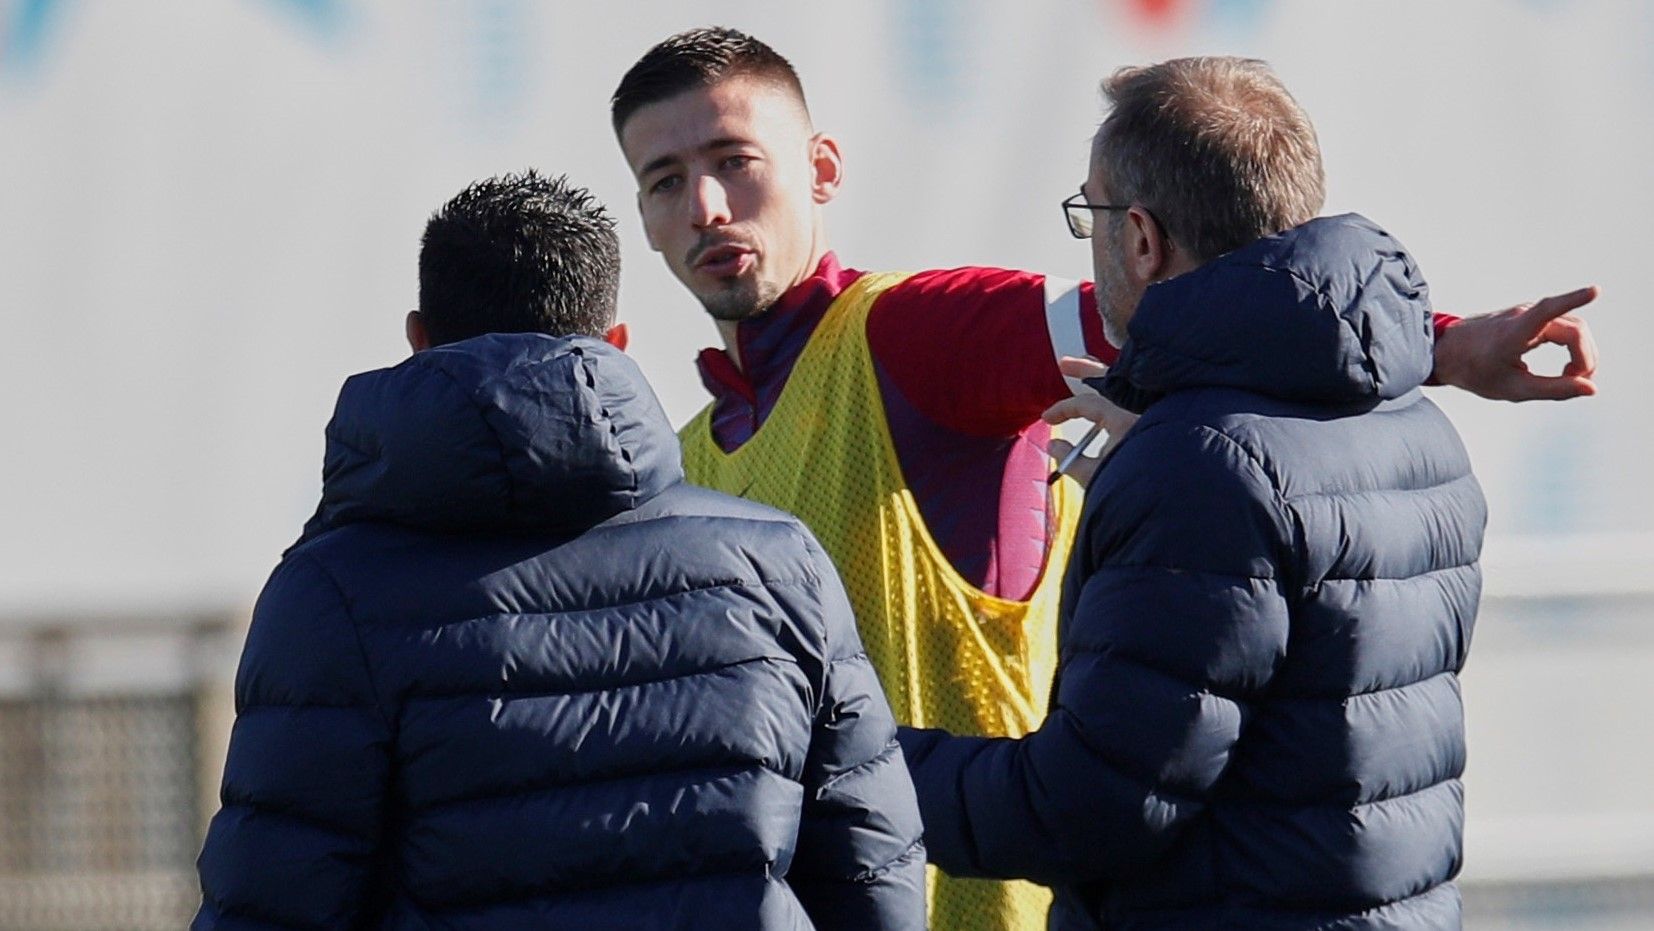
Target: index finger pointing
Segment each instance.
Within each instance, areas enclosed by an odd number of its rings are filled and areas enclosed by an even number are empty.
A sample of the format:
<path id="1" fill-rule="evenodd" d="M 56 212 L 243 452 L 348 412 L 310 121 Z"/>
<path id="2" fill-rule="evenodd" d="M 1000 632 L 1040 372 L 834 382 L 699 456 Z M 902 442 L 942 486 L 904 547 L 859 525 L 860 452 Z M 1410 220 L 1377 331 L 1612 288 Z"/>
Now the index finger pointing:
<path id="1" fill-rule="evenodd" d="M 1532 317 L 1531 323 L 1536 329 L 1556 318 L 1586 305 L 1595 300 L 1599 294 L 1599 289 L 1594 284 L 1566 293 L 1545 298 L 1534 304 L 1525 312 L 1525 316 Z"/>

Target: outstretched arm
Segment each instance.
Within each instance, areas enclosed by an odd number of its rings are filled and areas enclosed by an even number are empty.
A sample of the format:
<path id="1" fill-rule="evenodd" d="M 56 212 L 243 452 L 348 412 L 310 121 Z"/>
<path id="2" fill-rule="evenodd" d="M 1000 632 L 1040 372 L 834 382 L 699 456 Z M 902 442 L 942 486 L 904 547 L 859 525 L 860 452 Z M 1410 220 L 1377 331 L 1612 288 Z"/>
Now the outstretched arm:
<path id="1" fill-rule="evenodd" d="M 952 875 L 1023 878 L 1050 885 L 1095 881 L 1153 863 L 1205 809 L 1256 699 L 1266 687 L 1287 647 L 1288 615 L 1285 581 L 1276 570 L 1282 541 L 1292 531 L 1275 505 L 1267 475 L 1233 443 L 1209 431 L 1163 426 L 1132 430 L 1090 489 L 1065 585 L 1061 663 L 1050 713 L 1037 731 L 1019 739 L 956 736 L 933 730 L 902 729 L 899 736 L 917 787 L 931 861 Z"/>
<path id="2" fill-rule="evenodd" d="M 1037 421 L 1044 409 L 1073 393 L 1057 363 L 1060 355 L 1089 355 L 1110 364 L 1118 353 L 1105 340 L 1091 284 L 1060 281 L 1029 273 L 987 268 L 963 268 L 919 273 L 882 294 L 868 318 L 868 343 L 881 372 L 910 404 L 933 423 L 965 436 L 1010 437 Z"/>
<path id="3" fill-rule="evenodd" d="M 1598 355 L 1587 323 L 1570 313 L 1597 299 L 1598 288 L 1589 286 L 1496 312 L 1466 318 L 1438 331 L 1435 356 L 1435 380 L 1497 401 L 1562 400 L 1593 395 L 1597 391 L 1593 381 Z M 1548 376 L 1532 373 L 1522 359 L 1527 352 L 1546 342 L 1565 347 L 1570 358 L 1560 375 Z"/>

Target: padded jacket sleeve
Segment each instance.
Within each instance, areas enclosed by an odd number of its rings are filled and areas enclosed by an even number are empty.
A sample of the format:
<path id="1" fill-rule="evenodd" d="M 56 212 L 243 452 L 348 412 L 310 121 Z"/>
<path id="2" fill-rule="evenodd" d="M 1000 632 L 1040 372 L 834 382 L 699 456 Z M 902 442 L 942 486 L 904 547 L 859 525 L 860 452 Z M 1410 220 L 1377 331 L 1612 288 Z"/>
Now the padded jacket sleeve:
<path id="1" fill-rule="evenodd" d="M 952 874 L 1025 878 L 1051 885 L 1098 881 L 1152 862 L 1203 810 L 1247 721 L 1250 701 L 1265 687 L 1286 652 L 1289 591 L 1282 570 L 1290 527 L 1268 477 L 1250 455 L 1227 437 L 1204 426 L 1152 422 L 1146 417 L 1106 463 L 1091 487 L 1065 584 L 1058 685 L 1048 716 L 1036 732 L 1021 739 L 960 738 L 933 731 L 903 730 L 902 739 L 915 777 L 931 860 Z"/>
<path id="2" fill-rule="evenodd" d="M 198 864 L 204 899 L 192 929 L 352 928 L 371 917 L 389 768 L 390 729 L 374 694 L 364 655 L 343 596 L 320 564 L 301 553 L 287 558 L 275 571 L 256 605 L 236 680 L 236 714 L 221 791 L 221 809 L 212 820 Z"/>
<path id="3" fill-rule="evenodd" d="M 846 595 L 830 561 L 812 538 L 809 545 L 819 583 L 826 642 L 824 682 L 804 772 L 805 801 L 795 857 L 788 879 L 814 924 L 820 929 L 922 929 L 926 927 L 924 850 L 918 804 L 898 743 L 893 715 L 861 643 Z"/>

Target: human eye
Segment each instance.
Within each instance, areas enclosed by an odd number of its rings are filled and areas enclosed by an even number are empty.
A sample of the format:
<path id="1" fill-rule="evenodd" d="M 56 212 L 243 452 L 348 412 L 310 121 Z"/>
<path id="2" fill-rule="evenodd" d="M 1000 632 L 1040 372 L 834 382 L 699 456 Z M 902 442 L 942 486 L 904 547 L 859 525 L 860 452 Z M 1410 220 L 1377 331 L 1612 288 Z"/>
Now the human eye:
<path id="1" fill-rule="evenodd" d="M 735 154 L 724 157 L 719 166 L 724 170 L 737 171 L 742 171 L 751 167 L 756 160 L 755 156 L 744 154 Z"/>
<path id="2" fill-rule="evenodd" d="M 646 189 L 649 194 L 655 195 L 668 193 L 678 187 L 683 182 L 680 174 L 673 173 L 661 176 L 649 182 Z"/>

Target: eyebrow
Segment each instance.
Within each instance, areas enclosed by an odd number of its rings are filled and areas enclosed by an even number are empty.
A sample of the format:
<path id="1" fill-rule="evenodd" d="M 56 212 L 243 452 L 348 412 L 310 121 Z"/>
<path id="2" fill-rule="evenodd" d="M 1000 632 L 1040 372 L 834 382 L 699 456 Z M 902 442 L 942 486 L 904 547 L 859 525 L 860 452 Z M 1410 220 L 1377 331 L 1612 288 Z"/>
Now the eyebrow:
<path id="1" fill-rule="evenodd" d="M 637 173 L 640 178 L 658 170 L 681 163 L 682 159 L 675 154 L 667 154 L 652 160 L 641 167 Z M 708 141 L 697 147 L 695 151 L 702 152 L 714 151 L 718 149 L 750 144 L 748 140 L 735 137 L 719 137 Z"/>

